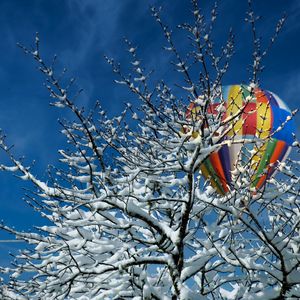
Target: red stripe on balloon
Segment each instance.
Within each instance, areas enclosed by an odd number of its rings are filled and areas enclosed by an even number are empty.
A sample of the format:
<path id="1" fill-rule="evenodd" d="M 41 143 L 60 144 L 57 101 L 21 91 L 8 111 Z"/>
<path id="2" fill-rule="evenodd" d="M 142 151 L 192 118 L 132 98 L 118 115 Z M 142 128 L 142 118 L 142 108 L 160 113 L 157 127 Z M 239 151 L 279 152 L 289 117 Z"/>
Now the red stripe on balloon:
<path id="1" fill-rule="evenodd" d="M 214 115 L 218 114 L 217 107 L 221 104 L 217 103 L 214 103 L 216 104 L 210 104 L 208 107 L 207 112 L 208 114 L 212 114 Z"/>
<path id="2" fill-rule="evenodd" d="M 228 187 L 226 183 L 226 180 L 222 165 L 220 158 L 217 152 L 213 152 L 210 156 L 210 158 L 209 158 L 212 165 L 221 183 L 224 191 L 227 192 L 229 191 Z"/>
<path id="3" fill-rule="evenodd" d="M 256 124 L 257 114 L 256 107 L 256 103 L 247 103 L 244 109 L 243 116 L 242 116 L 244 121 L 243 124 L 243 135 L 252 135 L 254 136 L 256 132 Z"/>
<path id="4" fill-rule="evenodd" d="M 220 105 L 224 105 L 219 103 L 213 103 L 215 104 L 211 104 L 208 106 L 207 113 L 210 114 L 211 114 L 215 116 L 219 114 L 218 107 L 219 109 Z M 226 116 L 226 113 L 222 113 L 221 118 L 222 121 L 225 120 Z M 226 103 L 225 106 L 226 108 Z"/>

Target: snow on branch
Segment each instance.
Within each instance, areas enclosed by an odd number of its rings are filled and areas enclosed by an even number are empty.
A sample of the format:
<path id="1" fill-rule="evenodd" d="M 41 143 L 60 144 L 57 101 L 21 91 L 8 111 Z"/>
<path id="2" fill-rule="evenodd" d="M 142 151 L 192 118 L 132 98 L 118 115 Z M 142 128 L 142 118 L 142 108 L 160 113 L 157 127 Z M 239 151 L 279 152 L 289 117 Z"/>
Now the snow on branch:
<path id="1" fill-rule="evenodd" d="M 159 299 L 169 300 L 212 299 L 282 299 L 289 297 L 299 297 L 300 281 L 299 245 L 300 241 L 299 163 L 295 158 L 280 162 L 279 156 L 272 160 L 266 150 L 270 141 L 289 125 L 296 111 L 280 122 L 279 126 L 272 131 L 265 130 L 267 106 L 258 118 L 262 125 L 253 136 L 244 137 L 239 133 L 249 118 L 258 113 L 259 107 L 248 110 L 258 86 L 259 73 L 262 69 L 261 60 L 269 50 L 263 50 L 256 28 L 257 19 L 250 0 L 247 21 L 251 24 L 254 44 L 252 82 L 246 90 L 241 89 L 226 102 L 222 92 L 222 81 L 234 52 L 234 35 L 231 28 L 224 46 L 217 50 L 212 37 L 218 15 L 218 3 L 212 7 L 208 19 L 196 0 L 192 0 L 191 21 L 177 26 L 190 44 L 185 48 L 176 46 L 175 32 L 164 23 L 161 9 L 152 7 L 151 11 L 166 40 L 166 50 L 173 54 L 171 67 L 182 76 L 182 82 L 170 85 L 164 80 L 152 81 L 153 72 L 146 69 L 138 55 L 139 48 L 125 38 L 129 72 L 114 59 L 105 57 L 116 78 L 116 83 L 125 86 L 137 99 L 136 105 L 127 103 L 121 115 L 109 117 L 97 101 L 90 113 L 78 107 L 76 101 L 82 91 L 74 86 L 75 79 L 66 79 L 66 69 L 59 73 L 55 64 L 56 56 L 50 65 L 42 57 L 38 33 L 33 50 L 20 46 L 38 64 L 54 106 L 71 111 L 74 121 L 59 121 L 68 146 L 59 150 L 60 159 L 56 166 L 49 167 L 47 179 L 43 180 L 21 159 L 16 159 L 3 134 L 0 135 L 0 147 L 10 160 L 9 164 L 0 163 L 0 171 L 12 173 L 31 184 L 32 190 L 26 201 L 46 220 L 45 224 L 25 232 L 1 223 L 0 228 L 13 235 L 28 246 L 16 254 L 10 267 L 1 268 L 0 296 L 5 300 L 58 299 Z M 211 166 L 220 164 L 216 153 L 222 150 L 235 152 L 236 158 L 230 169 L 231 182 L 225 180 L 228 174 L 222 174 L 222 170 Z M 277 27 L 272 44 L 285 23 L 283 18 Z M 291 148 L 300 148 L 296 139 L 291 144 Z M 254 183 L 263 179 L 263 184 L 258 188 Z M 278 176 L 269 176 L 271 167 Z M 242 105 L 236 105 L 236 99 L 243 99 Z M 229 105 L 233 110 L 226 114 Z"/>

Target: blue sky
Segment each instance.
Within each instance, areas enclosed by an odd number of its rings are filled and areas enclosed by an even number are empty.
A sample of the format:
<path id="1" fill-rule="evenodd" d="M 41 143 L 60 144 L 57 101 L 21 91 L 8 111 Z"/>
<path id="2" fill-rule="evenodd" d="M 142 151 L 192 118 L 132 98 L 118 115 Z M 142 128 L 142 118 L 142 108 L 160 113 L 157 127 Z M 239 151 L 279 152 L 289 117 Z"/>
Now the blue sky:
<path id="1" fill-rule="evenodd" d="M 175 79 L 172 68 L 169 64 L 172 57 L 161 49 L 165 43 L 158 25 L 154 21 L 149 12 L 149 5 L 154 4 L 163 6 L 163 17 L 170 26 L 189 20 L 191 7 L 188 0 L 167 1 L 129 0 L 0 0 L 0 33 L 1 37 L 0 52 L 0 126 L 8 136 L 8 142 L 15 145 L 14 150 L 17 157 L 25 155 L 27 163 L 36 160 L 35 173 L 44 176 L 46 165 L 56 163 L 58 158 L 57 150 L 63 147 L 64 139 L 59 133 L 57 119 L 65 115 L 62 110 L 50 108 L 48 94 L 43 85 L 43 80 L 31 58 L 26 56 L 16 45 L 17 42 L 30 46 L 34 40 L 35 32 L 39 31 L 41 42 L 41 52 L 50 60 L 55 53 L 59 58 L 59 66 L 67 66 L 70 76 L 76 76 L 79 85 L 84 91 L 81 103 L 90 107 L 96 99 L 102 101 L 104 107 L 111 115 L 121 111 L 123 103 L 131 100 L 132 96 L 125 91 L 123 87 L 116 87 L 113 82 L 113 74 L 103 58 L 104 54 L 112 56 L 126 64 L 126 54 L 123 36 L 127 37 L 136 44 L 145 65 L 150 69 L 155 69 L 154 78 L 158 80 L 164 78 L 172 85 Z M 285 11 L 288 16 L 286 25 L 276 44 L 265 61 L 266 68 L 261 78 L 261 86 L 276 93 L 293 109 L 299 107 L 300 81 L 300 22 L 300 2 L 296 0 L 283 1 L 263 0 L 254 0 L 254 7 L 263 18 L 259 26 L 260 35 L 268 39 L 278 19 Z M 223 40 L 231 25 L 236 35 L 236 52 L 229 71 L 224 80 L 224 84 L 233 84 L 248 81 L 247 67 L 251 60 L 251 33 L 244 21 L 247 4 L 247 0 L 222 0 L 219 6 L 219 16 L 216 26 L 215 36 L 216 42 Z M 19 229 L 27 230 L 34 224 L 41 224 L 41 219 L 30 210 L 22 200 L 23 190 L 27 185 L 9 174 L 0 173 L 0 218 L 10 225 L 14 225 Z M 0 264 L 7 259 L 5 254 L 8 249 L 13 249 L 16 245 L 0 244 Z M 213 1 L 198 1 L 203 3 L 205 13 L 213 5 Z M 174 35 L 180 49 L 184 44 L 179 35 Z M 6 161 L 4 154 L 0 152 L 0 162 Z M 5 234 L 0 232 L 0 239 L 6 238 Z M 299 124 L 299 115 L 295 121 Z"/>

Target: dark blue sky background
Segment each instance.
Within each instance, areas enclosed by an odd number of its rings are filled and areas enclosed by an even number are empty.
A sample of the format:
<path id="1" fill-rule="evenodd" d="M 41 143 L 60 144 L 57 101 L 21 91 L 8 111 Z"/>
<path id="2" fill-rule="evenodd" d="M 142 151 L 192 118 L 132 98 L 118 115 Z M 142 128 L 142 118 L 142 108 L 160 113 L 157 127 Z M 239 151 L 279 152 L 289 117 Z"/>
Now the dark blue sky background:
<path id="1" fill-rule="evenodd" d="M 8 136 L 8 143 L 15 145 L 14 151 L 17 157 L 22 155 L 26 156 L 28 162 L 36 160 L 35 173 L 44 176 L 47 164 L 56 164 L 58 157 L 57 150 L 64 146 L 64 137 L 60 135 L 57 119 L 65 114 L 62 110 L 49 107 L 48 93 L 43 86 L 43 80 L 31 58 L 27 56 L 16 46 L 17 41 L 28 46 L 33 44 L 35 32 L 40 32 L 42 54 L 50 61 L 54 53 L 59 57 L 59 66 L 67 66 L 71 76 L 78 78 L 78 83 L 84 90 L 80 103 L 91 107 L 95 100 L 100 99 L 104 107 L 111 115 L 121 111 L 123 103 L 131 100 L 132 96 L 122 87 L 115 86 L 111 70 L 103 58 L 104 53 L 126 63 L 127 53 L 122 39 L 125 35 L 138 46 L 140 55 L 148 69 L 155 69 L 154 78 L 158 80 L 164 77 L 171 85 L 175 83 L 175 76 L 169 63 L 172 57 L 161 49 L 165 43 L 158 25 L 154 21 L 149 11 L 149 4 L 162 5 L 164 11 L 162 15 L 168 24 L 172 26 L 190 18 L 190 4 L 188 0 L 166 1 L 126 0 L 0 0 L 0 7 L 0 126 Z M 265 62 L 266 68 L 261 77 L 261 86 L 278 94 L 292 109 L 299 108 L 300 80 L 300 22 L 300 1 L 296 0 L 255 0 L 254 6 L 258 14 L 263 16 L 259 26 L 260 34 L 268 40 L 278 19 L 285 11 L 288 16 L 287 22 L 277 42 Z M 219 6 L 219 16 L 216 24 L 215 37 L 216 43 L 223 40 L 231 25 L 236 35 L 236 52 L 229 71 L 224 80 L 224 85 L 248 81 L 247 67 L 251 60 L 251 33 L 244 21 L 247 4 L 247 0 L 222 0 Z M 34 224 L 42 224 L 40 218 L 21 200 L 24 193 L 21 187 L 28 187 L 25 182 L 21 182 L 10 174 L 0 173 L 0 218 L 10 225 L 14 225 L 19 229 L 27 230 Z M 15 249 L 15 244 L 0 244 L 0 264 L 7 261 L 6 251 Z M 203 11 L 208 12 L 214 1 L 198 1 L 204 3 Z M 185 42 L 180 35 L 175 35 L 177 43 L 181 49 Z M 6 160 L 5 155 L 0 152 L 0 163 Z M 6 234 L 0 232 L 0 239 L 7 238 Z M 298 115 L 296 122 L 300 120 Z"/>

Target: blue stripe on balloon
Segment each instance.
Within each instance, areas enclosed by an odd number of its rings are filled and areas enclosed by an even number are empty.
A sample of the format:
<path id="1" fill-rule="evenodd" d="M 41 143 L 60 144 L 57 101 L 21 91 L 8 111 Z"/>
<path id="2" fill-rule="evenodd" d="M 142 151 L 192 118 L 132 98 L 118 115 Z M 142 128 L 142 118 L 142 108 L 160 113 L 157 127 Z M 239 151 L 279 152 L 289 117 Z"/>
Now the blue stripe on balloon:
<path id="1" fill-rule="evenodd" d="M 270 92 L 266 91 L 264 91 L 264 93 L 267 97 L 271 106 L 271 108 L 275 107 L 279 107 L 279 105 L 275 98 L 274 97 Z"/>
<path id="2" fill-rule="evenodd" d="M 272 106 L 273 118 L 273 124 L 271 132 L 274 133 L 272 137 L 286 142 L 287 144 L 291 146 L 294 141 L 293 134 L 295 134 L 296 130 L 296 128 L 294 120 L 292 119 L 286 122 L 284 126 L 283 125 L 283 124 L 287 119 L 287 117 L 291 116 L 290 112 L 274 106 L 273 108 Z M 275 132 L 279 127 L 283 128 L 276 132 Z"/>
<path id="3" fill-rule="evenodd" d="M 282 151 L 280 156 L 278 160 L 279 161 L 281 162 L 286 154 L 287 150 L 289 149 L 289 145 L 287 144 L 286 144 Z"/>
<path id="4" fill-rule="evenodd" d="M 227 184 L 230 184 L 231 182 L 231 176 L 230 169 L 231 171 L 230 162 L 230 153 L 227 145 L 224 145 L 219 151 L 218 153 L 220 160 L 222 163 L 223 170 Z"/>

